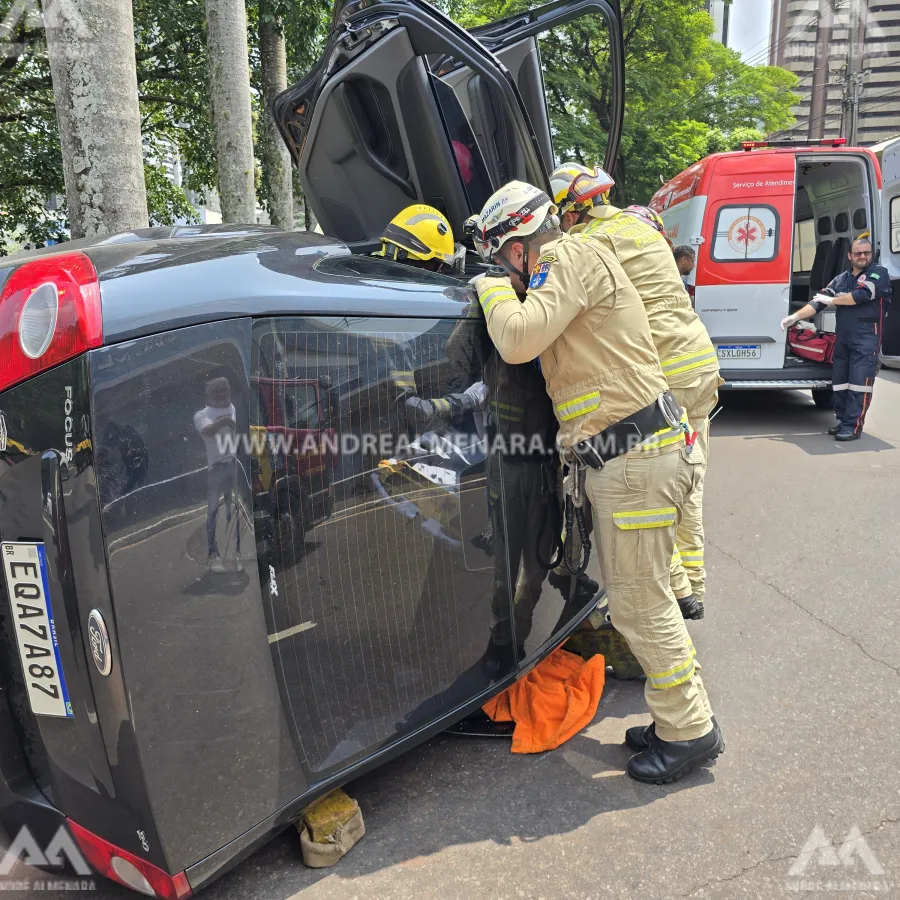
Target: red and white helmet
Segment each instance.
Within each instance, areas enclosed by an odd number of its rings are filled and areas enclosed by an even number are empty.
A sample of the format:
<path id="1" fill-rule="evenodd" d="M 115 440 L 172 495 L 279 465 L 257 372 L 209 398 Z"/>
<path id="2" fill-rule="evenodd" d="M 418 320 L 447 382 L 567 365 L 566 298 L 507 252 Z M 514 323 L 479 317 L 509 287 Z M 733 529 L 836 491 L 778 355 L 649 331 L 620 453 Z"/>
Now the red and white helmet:
<path id="1" fill-rule="evenodd" d="M 562 212 L 582 212 L 590 209 L 596 205 L 605 205 L 609 203 L 610 192 L 615 182 L 599 165 L 591 169 L 576 162 L 566 162 L 557 167 L 551 175 L 550 180 L 554 200 Z"/>
<path id="2" fill-rule="evenodd" d="M 518 240 L 559 226 L 558 209 L 547 193 L 532 185 L 519 181 L 512 181 L 493 194 L 488 200 L 480 214 L 469 219 L 466 224 L 466 230 L 472 235 L 476 249 L 483 260 L 490 261 L 499 249 L 509 240 Z"/>
<path id="3" fill-rule="evenodd" d="M 623 210 L 623 214 L 632 215 L 640 219 L 650 225 L 661 234 L 665 237 L 665 229 L 663 220 L 655 211 L 648 207 L 639 205 L 631 205 Z"/>

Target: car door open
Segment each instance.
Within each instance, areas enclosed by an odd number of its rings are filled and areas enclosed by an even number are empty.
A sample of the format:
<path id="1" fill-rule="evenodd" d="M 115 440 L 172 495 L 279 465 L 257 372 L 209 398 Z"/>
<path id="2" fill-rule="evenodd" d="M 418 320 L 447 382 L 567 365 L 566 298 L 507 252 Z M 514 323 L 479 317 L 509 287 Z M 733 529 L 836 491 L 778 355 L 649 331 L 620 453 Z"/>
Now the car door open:
<path id="1" fill-rule="evenodd" d="M 487 175 L 484 156 L 453 93 L 432 72 L 429 59 L 451 56 L 460 60 L 489 85 L 521 159 L 517 176 L 542 185 L 547 179 L 538 144 L 516 88 L 501 63 L 461 27 L 421 0 L 393 0 L 374 4 L 353 3 L 336 10 L 331 36 L 317 68 L 305 79 L 276 99 L 275 115 L 299 172 L 305 195 L 324 232 L 352 244 L 376 243 L 386 223 L 407 205 L 418 202 L 431 204 L 447 215 L 456 234 L 461 234 L 464 219 L 482 204 L 497 185 Z"/>
<path id="2" fill-rule="evenodd" d="M 613 167 L 618 147 L 624 102 L 623 54 L 620 17 L 608 0 L 564 0 L 467 31 L 421 0 L 388 0 L 368 5 L 358 2 L 336 8 L 330 39 L 316 69 L 276 100 L 275 116 L 298 169 L 306 198 L 324 232 L 361 248 L 374 247 L 386 223 L 408 204 L 427 203 L 445 212 L 460 239 L 464 219 L 481 208 L 491 193 L 513 178 L 545 187 L 556 159 L 574 158 Z M 582 84 L 571 103 L 563 100 L 562 79 L 574 77 Z M 583 84 L 596 88 L 593 100 Z"/>

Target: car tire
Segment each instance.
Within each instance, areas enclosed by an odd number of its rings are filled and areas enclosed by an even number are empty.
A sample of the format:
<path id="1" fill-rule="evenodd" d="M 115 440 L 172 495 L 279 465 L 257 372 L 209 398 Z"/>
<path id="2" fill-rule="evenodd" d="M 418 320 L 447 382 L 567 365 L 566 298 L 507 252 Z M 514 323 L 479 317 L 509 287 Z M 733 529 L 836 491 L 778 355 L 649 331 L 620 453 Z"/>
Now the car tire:
<path id="1" fill-rule="evenodd" d="M 291 486 L 288 502 L 281 507 L 292 512 L 284 512 L 279 516 L 273 516 L 275 527 L 274 553 L 278 567 L 282 569 L 291 567 L 302 558 L 305 552 L 305 534 L 308 529 L 309 516 L 307 499 L 299 486 Z"/>
<path id="2" fill-rule="evenodd" d="M 820 409 L 831 410 L 834 408 L 834 397 L 832 389 L 829 387 L 827 388 L 813 389 L 811 392 L 815 406 Z"/>

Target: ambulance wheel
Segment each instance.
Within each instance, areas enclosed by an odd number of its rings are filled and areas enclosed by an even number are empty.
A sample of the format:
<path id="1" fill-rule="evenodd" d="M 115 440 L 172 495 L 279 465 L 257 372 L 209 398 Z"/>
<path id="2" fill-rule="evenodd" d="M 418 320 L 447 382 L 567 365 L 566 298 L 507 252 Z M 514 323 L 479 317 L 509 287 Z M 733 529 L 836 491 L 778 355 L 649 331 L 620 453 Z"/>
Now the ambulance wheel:
<path id="1" fill-rule="evenodd" d="M 830 388 L 813 389 L 811 392 L 815 406 L 820 409 L 831 410 L 834 408 L 834 398 L 832 389 Z"/>

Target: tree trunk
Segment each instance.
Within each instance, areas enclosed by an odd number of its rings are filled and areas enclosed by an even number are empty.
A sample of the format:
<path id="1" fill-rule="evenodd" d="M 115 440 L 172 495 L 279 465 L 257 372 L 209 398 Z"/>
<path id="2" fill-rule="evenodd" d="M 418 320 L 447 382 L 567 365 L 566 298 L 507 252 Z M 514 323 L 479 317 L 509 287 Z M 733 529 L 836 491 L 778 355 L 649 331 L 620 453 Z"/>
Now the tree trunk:
<path id="1" fill-rule="evenodd" d="M 263 99 L 261 146 L 262 165 L 268 182 L 268 204 L 270 216 L 273 224 L 285 230 L 293 230 L 293 187 L 290 155 L 277 127 L 273 115 L 273 105 L 276 96 L 287 88 L 287 72 L 285 40 L 280 21 L 266 21 L 272 14 L 270 0 L 261 0 L 259 37 Z"/>
<path id="2" fill-rule="evenodd" d="M 245 0 L 206 0 L 208 50 L 210 58 L 210 74 L 219 188 L 223 221 L 234 223 L 255 223 L 255 168 L 253 146 Z"/>
<path id="3" fill-rule="evenodd" d="M 143 165 L 135 56 L 135 41 L 131 0 L 81 0 L 63 3 L 58 0 L 42 0 L 49 58 L 62 151 L 71 236 L 77 238 L 131 230 L 149 225 Z"/>

